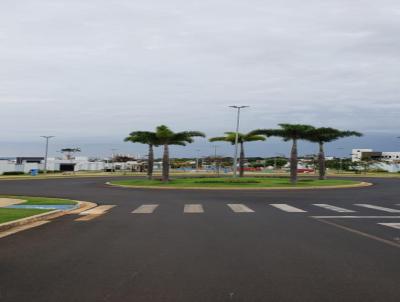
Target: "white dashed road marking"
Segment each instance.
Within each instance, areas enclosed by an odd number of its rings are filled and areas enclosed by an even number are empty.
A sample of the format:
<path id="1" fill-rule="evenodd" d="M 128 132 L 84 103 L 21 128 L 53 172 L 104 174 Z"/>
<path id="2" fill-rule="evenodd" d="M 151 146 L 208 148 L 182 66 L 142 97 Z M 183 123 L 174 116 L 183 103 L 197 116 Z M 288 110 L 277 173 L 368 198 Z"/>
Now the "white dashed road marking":
<path id="1" fill-rule="evenodd" d="M 159 205 L 157 204 L 144 204 L 146 205 L 142 205 L 133 211 L 132 212 L 132 213 L 137 214 L 150 214 L 154 212 L 155 210 Z"/>
<path id="2" fill-rule="evenodd" d="M 105 213 L 110 209 L 116 206 L 114 205 L 102 205 L 80 213 L 79 215 L 100 215 Z"/>
<path id="3" fill-rule="evenodd" d="M 242 204 L 227 204 L 227 205 L 233 212 L 238 213 L 249 213 L 254 212 L 253 210 L 246 206 Z"/>
<path id="4" fill-rule="evenodd" d="M 272 206 L 279 209 L 284 211 L 287 212 L 297 213 L 301 213 L 308 212 L 301 209 L 285 204 L 269 204 Z"/>
<path id="5" fill-rule="evenodd" d="M 86 211 L 84 211 L 78 214 L 82 217 L 80 217 L 74 220 L 76 221 L 89 221 L 97 218 L 107 213 L 111 208 L 115 207 L 115 205 L 102 205 L 90 209 Z"/>
<path id="6" fill-rule="evenodd" d="M 314 206 L 320 207 L 325 209 L 337 212 L 344 213 L 351 213 L 355 212 L 355 211 L 339 207 L 330 205 L 328 204 L 314 204 Z"/>
<path id="7" fill-rule="evenodd" d="M 368 208 L 381 211 L 392 213 L 400 213 L 400 210 L 398 209 L 394 209 L 378 206 L 367 204 L 354 204 L 357 206 Z"/>
<path id="8" fill-rule="evenodd" d="M 387 226 L 392 228 L 399 229 L 400 231 L 400 223 L 377 223 L 380 225 Z"/>
<path id="9" fill-rule="evenodd" d="M 200 204 L 185 204 L 184 209 L 184 213 L 204 213 L 204 210 L 202 205 Z"/>

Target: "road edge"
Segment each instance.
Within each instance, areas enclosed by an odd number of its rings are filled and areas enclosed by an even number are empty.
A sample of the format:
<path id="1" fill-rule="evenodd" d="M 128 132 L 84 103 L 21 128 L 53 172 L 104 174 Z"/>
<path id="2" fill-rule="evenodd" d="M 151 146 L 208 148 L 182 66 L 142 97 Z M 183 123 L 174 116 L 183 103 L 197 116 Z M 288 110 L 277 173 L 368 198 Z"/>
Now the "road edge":
<path id="1" fill-rule="evenodd" d="M 312 190 L 335 189 L 358 188 L 370 187 L 375 184 L 368 182 L 361 182 L 357 184 L 342 185 L 328 186 L 321 186 L 299 187 L 278 187 L 254 188 L 232 187 L 228 187 L 230 188 L 224 187 L 172 187 L 174 186 L 166 187 L 144 186 L 140 186 L 124 185 L 114 184 L 110 182 L 106 182 L 105 185 L 112 187 L 116 187 L 134 189 L 142 189 L 165 190 L 213 190 L 211 191 L 218 190 L 224 191 L 228 190 L 232 190 L 236 191 L 238 190 L 249 191 L 253 191 L 284 190 Z"/>
<path id="2" fill-rule="evenodd" d="M 69 214 L 77 214 L 81 212 L 97 206 L 96 203 L 84 201 L 71 200 L 77 202 L 77 207 L 70 210 L 56 210 L 27 217 L 3 223 L 0 224 L 0 233 L 5 231 L 9 231 L 14 228 L 27 225 L 32 224 L 39 221 L 53 219 Z"/>

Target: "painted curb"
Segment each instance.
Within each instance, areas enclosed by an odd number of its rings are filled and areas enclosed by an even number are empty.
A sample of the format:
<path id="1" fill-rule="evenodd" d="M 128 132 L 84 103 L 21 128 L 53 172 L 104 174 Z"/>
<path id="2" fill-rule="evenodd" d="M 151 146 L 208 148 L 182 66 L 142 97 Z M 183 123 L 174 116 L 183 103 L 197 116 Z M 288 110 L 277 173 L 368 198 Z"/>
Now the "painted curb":
<path id="1" fill-rule="evenodd" d="M 132 189 L 143 189 L 166 190 L 219 190 L 223 191 L 230 190 L 256 191 L 281 190 L 312 190 L 335 189 L 358 188 L 368 187 L 373 185 L 373 183 L 365 182 L 361 182 L 357 184 L 344 185 L 328 186 L 321 186 L 299 187 L 283 187 L 253 188 L 249 188 L 229 187 L 231 188 L 223 187 L 165 187 L 145 186 L 141 186 L 123 185 L 113 184 L 110 182 L 106 182 L 106 185 L 113 187 L 127 188 Z"/>
<path id="2" fill-rule="evenodd" d="M 98 205 L 95 203 L 83 201 L 71 200 L 78 203 L 76 208 L 69 210 L 65 211 L 59 210 L 55 210 L 48 212 L 35 215 L 7 222 L 0 224 L 0 232 L 9 230 L 15 227 L 18 227 L 24 225 L 30 224 L 38 221 L 52 219 L 68 214 L 77 214 L 82 211 L 84 211 Z"/>

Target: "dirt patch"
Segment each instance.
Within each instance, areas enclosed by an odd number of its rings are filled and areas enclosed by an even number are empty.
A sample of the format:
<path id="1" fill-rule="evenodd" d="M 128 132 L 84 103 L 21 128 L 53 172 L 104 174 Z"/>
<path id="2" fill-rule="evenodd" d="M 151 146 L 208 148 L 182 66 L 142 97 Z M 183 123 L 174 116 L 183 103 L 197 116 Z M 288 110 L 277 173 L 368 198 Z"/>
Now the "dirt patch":
<path id="1" fill-rule="evenodd" d="M 17 199 L 9 198 L 0 198 L 0 207 L 4 207 L 12 205 L 19 204 L 26 202 L 26 200 Z"/>

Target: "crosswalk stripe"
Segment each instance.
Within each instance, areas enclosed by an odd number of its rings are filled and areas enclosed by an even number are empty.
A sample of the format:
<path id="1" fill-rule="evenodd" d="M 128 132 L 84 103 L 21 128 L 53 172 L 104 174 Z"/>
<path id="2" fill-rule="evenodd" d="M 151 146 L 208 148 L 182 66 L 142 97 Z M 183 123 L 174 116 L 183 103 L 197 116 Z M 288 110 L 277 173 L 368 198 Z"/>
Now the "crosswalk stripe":
<path id="1" fill-rule="evenodd" d="M 354 204 L 357 206 L 373 209 L 386 212 L 395 213 L 400 213 L 400 210 L 398 209 L 393 209 L 385 207 L 378 206 L 367 204 Z"/>
<path id="2" fill-rule="evenodd" d="M 92 220 L 101 216 L 103 214 L 89 214 L 87 215 L 83 215 L 80 217 L 74 220 L 75 221 L 88 221 Z"/>
<path id="3" fill-rule="evenodd" d="M 103 214 L 112 208 L 116 206 L 114 205 L 101 205 L 83 212 L 82 212 L 78 215 L 99 215 Z"/>
<path id="4" fill-rule="evenodd" d="M 89 221 L 99 217 L 107 213 L 111 208 L 115 207 L 115 205 L 101 205 L 79 213 L 80 217 L 74 220 L 75 221 Z"/>
<path id="5" fill-rule="evenodd" d="M 396 229 L 400 229 L 400 223 L 377 223 L 380 225 L 391 227 Z"/>
<path id="6" fill-rule="evenodd" d="M 202 205 L 200 204 L 185 204 L 184 207 L 184 213 L 204 213 L 204 210 Z"/>
<path id="7" fill-rule="evenodd" d="M 246 206 L 242 204 L 227 204 L 227 205 L 233 212 L 238 213 L 249 213 L 254 212 L 253 210 Z"/>
<path id="8" fill-rule="evenodd" d="M 285 211 L 286 212 L 299 213 L 308 212 L 301 209 L 291 206 L 287 204 L 269 204 L 272 206 L 281 210 Z"/>
<path id="9" fill-rule="evenodd" d="M 154 212 L 155 210 L 159 205 L 157 204 L 145 204 L 138 207 L 138 208 L 133 211 L 132 212 L 132 213 L 137 214 L 150 214 Z"/>
<path id="10" fill-rule="evenodd" d="M 312 204 L 315 206 L 323 208 L 329 210 L 342 213 L 351 213 L 355 212 L 355 211 L 339 207 L 330 205 L 328 204 Z"/>

